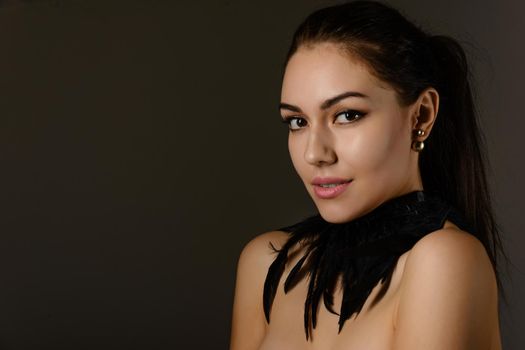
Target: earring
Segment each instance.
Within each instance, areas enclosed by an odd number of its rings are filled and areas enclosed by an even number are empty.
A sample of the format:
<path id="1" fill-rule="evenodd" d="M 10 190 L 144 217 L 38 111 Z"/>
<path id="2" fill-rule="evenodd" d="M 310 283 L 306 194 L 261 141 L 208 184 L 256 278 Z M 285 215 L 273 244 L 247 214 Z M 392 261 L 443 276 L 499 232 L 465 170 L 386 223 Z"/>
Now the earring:
<path id="1" fill-rule="evenodd" d="M 424 146 L 424 142 L 422 141 L 415 141 L 412 143 L 412 147 L 415 151 L 420 152 L 423 150 Z"/>
<path id="2" fill-rule="evenodd" d="M 418 140 L 414 141 L 413 140 L 412 147 L 415 151 L 420 152 L 423 150 L 424 146 L 424 142 L 422 141 L 416 141 Z M 416 132 L 416 137 L 423 136 L 425 135 L 425 131 L 421 129 L 417 129 Z"/>

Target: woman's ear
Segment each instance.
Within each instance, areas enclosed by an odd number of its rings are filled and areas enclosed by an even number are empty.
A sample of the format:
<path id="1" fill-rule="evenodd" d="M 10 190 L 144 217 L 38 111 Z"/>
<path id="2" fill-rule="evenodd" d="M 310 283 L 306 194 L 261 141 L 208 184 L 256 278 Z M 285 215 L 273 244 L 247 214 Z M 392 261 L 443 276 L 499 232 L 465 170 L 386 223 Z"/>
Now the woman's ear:
<path id="1" fill-rule="evenodd" d="M 437 116 L 439 108 L 439 95 L 436 89 L 430 87 L 422 91 L 420 95 L 416 101 L 413 105 L 413 110 L 411 118 L 412 129 L 422 129 L 425 133 L 426 137 L 420 139 L 422 140 L 429 135 Z"/>

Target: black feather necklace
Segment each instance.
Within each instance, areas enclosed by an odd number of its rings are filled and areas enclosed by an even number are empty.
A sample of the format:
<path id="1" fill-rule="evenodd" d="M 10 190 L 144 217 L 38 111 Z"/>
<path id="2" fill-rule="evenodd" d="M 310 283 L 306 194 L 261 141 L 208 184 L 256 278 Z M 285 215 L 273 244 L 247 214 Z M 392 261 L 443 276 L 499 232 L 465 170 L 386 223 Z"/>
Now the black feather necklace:
<path id="1" fill-rule="evenodd" d="M 285 294 L 305 276 L 309 276 L 308 289 L 304 310 L 304 325 L 307 341 L 309 337 L 309 327 L 316 328 L 318 306 L 322 297 L 328 311 L 339 316 L 339 333 L 347 319 L 355 313 L 359 313 L 372 290 L 381 279 L 383 283 L 375 302 L 383 296 L 389 285 L 398 258 L 407 251 L 422 237 L 443 227 L 446 218 L 467 232 L 474 233 L 473 229 L 465 220 L 460 212 L 437 194 L 421 190 L 412 192 L 390 199 L 366 214 L 349 222 L 337 224 L 327 222 L 319 214 L 311 216 L 295 224 L 277 229 L 290 233 L 289 237 L 285 244 L 279 249 L 272 247 L 278 254 L 269 268 L 264 285 L 263 304 L 266 321 L 270 323 L 270 310 L 288 258 L 288 251 L 298 243 L 306 248 L 304 254 L 289 272 L 284 284 Z M 333 294 L 339 277 L 341 278 L 343 294 L 340 312 L 333 311 Z"/>

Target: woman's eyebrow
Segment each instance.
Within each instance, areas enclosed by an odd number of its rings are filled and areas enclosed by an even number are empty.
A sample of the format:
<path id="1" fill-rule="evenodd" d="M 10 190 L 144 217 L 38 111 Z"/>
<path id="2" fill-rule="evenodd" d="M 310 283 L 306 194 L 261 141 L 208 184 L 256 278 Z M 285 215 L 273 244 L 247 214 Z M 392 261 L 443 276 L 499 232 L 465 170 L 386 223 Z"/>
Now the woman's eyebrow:
<path id="1" fill-rule="evenodd" d="M 359 92 L 353 91 L 347 91 L 330 98 L 324 101 L 320 106 L 320 110 L 325 110 L 329 108 L 338 102 L 346 98 L 351 97 L 369 98 L 368 96 Z M 281 102 L 278 107 L 279 110 L 284 109 L 299 113 L 302 113 L 302 110 L 297 106 L 292 105 L 287 103 Z"/>

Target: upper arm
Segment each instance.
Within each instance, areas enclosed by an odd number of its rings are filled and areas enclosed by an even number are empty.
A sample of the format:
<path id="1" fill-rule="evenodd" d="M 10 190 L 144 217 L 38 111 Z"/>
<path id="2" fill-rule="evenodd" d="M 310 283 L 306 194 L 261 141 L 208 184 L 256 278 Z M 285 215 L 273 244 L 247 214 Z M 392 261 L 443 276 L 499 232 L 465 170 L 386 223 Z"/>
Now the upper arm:
<path id="1" fill-rule="evenodd" d="M 496 342 L 498 317 L 497 289 L 495 275 L 489 258 L 484 247 L 478 239 L 468 233 L 455 229 L 442 229 L 424 237 L 414 245 L 407 259 L 402 279 L 395 322 L 393 349 L 414 350 L 424 349 L 429 350 L 452 350 L 489 349 Z"/>
<path id="2" fill-rule="evenodd" d="M 232 316 L 230 346 L 230 350 L 248 350 L 257 349 L 264 335 L 266 324 L 263 308 L 263 293 L 264 281 L 270 265 L 273 261 L 275 257 L 269 243 L 271 242 L 276 248 L 280 248 L 287 234 L 280 231 L 271 231 L 259 235 L 248 242 L 244 247 L 238 259 Z"/>

